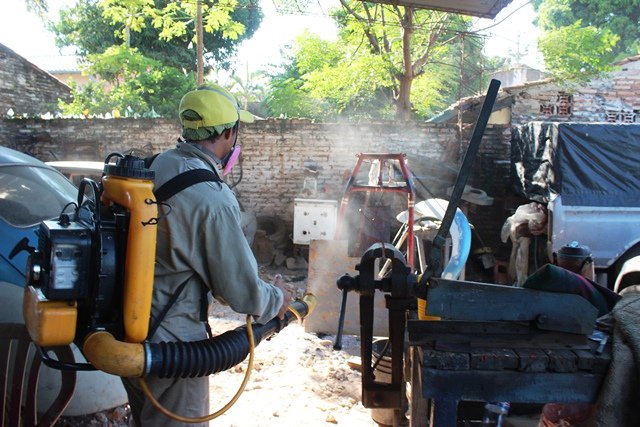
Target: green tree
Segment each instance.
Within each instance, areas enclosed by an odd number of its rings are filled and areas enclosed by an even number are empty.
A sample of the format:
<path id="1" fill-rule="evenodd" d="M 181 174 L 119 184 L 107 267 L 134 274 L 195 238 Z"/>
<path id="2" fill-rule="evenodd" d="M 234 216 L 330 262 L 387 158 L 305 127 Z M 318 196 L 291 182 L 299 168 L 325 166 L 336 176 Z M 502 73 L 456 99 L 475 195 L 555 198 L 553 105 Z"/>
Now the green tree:
<path id="1" fill-rule="evenodd" d="M 581 27 L 581 21 L 577 21 L 573 24 L 549 31 L 539 40 L 539 47 L 544 56 L 547 68 L 553 75 L 562 80 L 570 80 L 585 81 L 601 73 L 612 70 L 615 57 L 613 50 L 619 38 L 606 29 L 599 29 L 592 26 Z"/>
<path id="2" fill-rule="evenodd" d="M 318 119 L 324 120 L 335 117 L 335 112 L 331 106 L 321 99 L 313 99 L 302 88 L 304 81 L 298 67 L 296 57 L 292 52 L 284 51 L 282 53 L 283 59 L 282 70 L 267 71 L 266 73 L 269 78 L 269 83 L 266 95 L 261 107 L 269 117 L 300 117 Z"/>
<path id="3" fill-rule="evenodd" d="M 194 43 L 196 6 L 194 1 L 142 0 L 78 0 L 75 5 L 62 11 L 58 22 L 52 25 L 60 46 L 75 45 L 82 59 L 85 72 L 97 79 L 82 88 L 73 86 L 74 100 L 69 104 L 61 103 L 62 111 L 68 114 L 105 114 L 115 110 L 121 114 L 138 115 L 158 114 L 174 118 L 177 104 L 184 92 L 195 85 L 193 74 L 197 67 Z M 224 0 L 214 5 L 203 5 L 203 18 L 205 57 L 209 70 L 215 66 L 225 68 L 238 43 L 255 32 L 262 18 L 262 13 L 252 0 Z"/>
<path id="4" fill-rule="evenodd" d="M 621 0 L 610 2 L 579 0 L 533 0 L 532 2 L 538 14 L 537 22 L 542 32 L 539 45 L 549 71 L 560 78 L 585 80 L 611 68 L 612 63 L 617 59 L 637 54 L 640 50 L 640 3 L 636 0 Z"/>
<path id="5" fill-rule="evenodd" d="M 412 87 L 415 80 L 426 75 L 432 79 L 432 85 L 437 85 L 438 75 L 435 71 L 434 65 L 440 62 L 446 62 L 446 57 L 458 36 L 458 31 L 465 31 L 470 28 L 471 22 L 470 18 L 459 15 L 427 10 L 418 10 L 411 7 L 404 7 L 351 0 L 340 0 L 342 7 L 335 15 L 341 30 L 340 38 L 379 61 L 387 69 L 387 79 L 390 83 L 389 88 L 394 104 L 397 118 L 407 120 L 411 117 L 412 105 Z"/>
<path id="6" fill-rule="evenodd" d="M 457 15 L 356 1 L 348 3 L 344 0 L 342 9 L 334 14 L 340 29 L 337 42 L 327 41 L 310 34 L 304 34 L 298 38 L 292 53 L 293 59 L 283 73 L 271 82 L 266 109 L 272 114 L 298 115 L 316 110 L 315 106 L 323 106 L 319 116 L 310 117 L 325 119 L 339 115 L 357 119 L 389 119 L 395 117 L 406 121 L 414 116 L 425 117 L 446 106 L 458 96 L 472 93 L 471 88 L 481 87 L 476 81 L 481 77 L 479 72 L 468 73 L 464 80 L 465 92 L 458 91 L 458 84 L 461 80 L 460 65 L 469 62 L 469 55 L 481 56 L 482 41 L 478 39 L 464 45 L 465 55 L 461 54 L 461 36 L 471 23 L 468 19 Z M 296 91 L 297 102 L 286 103 L 284 95 L 290 96 Z M 292 111 L 293 106 L 305 106 L 302 111 Z"/>
<path id="7" fill-rule="evenodd" d="M 265 87 L 262 81 L 264 74 L 262 71 L 250 72 L 248 62 L 245 66 L 245 70 L 244 77 L 234 71 L 230 77 L 231 83 L 229 88 L 230 92 L 234 94 L 243 107 L 243 108 L 247 109 L 249 104 L 259 102 L 263 100 L 265 96 Z"/>
<path id="8" fill-rule="evenodd" d="M 156 116 L 175 117 L 181 95 L 195 86 L 195 79 L 193 73 L 187 74 L 175 68 L 166 66 L 158 61 L 140 54 L 136 48 L 131 48 L 121 45 L 109 47 L 103 54 L 89 55 L 86 73 L 93 75 L 99 75 L 101 79 L 92 81 L 82 88 L 72 83 L 73 99 L 70 103 L 59 102 L 62 113 L 68 115 L 96 115 L 113 114 L 123 116 Z"/>
<path id="9" fill-rule="evenodd" d="M 55 34 L 57 46 L 75 46 L 80 57 L 85 58 L 91 54 L 100 54 L 113 45 L 123 43 L 128 46 L 136 48 L 145 55 L 167 65 L 192 71 L 196 71 L 195 36 L 195 1 L 143 0 L 78 0 L 75 5 L 61 10 L 59 20 L 50 27 Z M 226 0 L 212 6 L 204 5 L 204 32 L 205 71 L 209 71 L 214 67 L 227 68 L 238 46 L 242 41 L 252 37 L 262 21 L 263 14 L 256 0 Z"/>

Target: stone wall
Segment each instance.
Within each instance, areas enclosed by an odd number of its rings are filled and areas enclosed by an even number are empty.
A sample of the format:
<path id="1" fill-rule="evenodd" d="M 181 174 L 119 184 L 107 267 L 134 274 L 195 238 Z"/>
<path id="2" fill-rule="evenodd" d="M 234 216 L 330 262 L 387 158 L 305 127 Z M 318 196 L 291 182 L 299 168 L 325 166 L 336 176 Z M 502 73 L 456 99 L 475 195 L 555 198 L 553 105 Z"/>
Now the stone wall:
<path id="1" fill-rule="evenodd" d="M 11 108 L 15 116 L 38 116 L 48 112 L 53 113 L 57 110 L 58 98 L 67 100 L 70 98 L 70 88 L 66 85 L 17 54 L 5 46 L 0 44 L 0 116 L 5 116 Z"/>

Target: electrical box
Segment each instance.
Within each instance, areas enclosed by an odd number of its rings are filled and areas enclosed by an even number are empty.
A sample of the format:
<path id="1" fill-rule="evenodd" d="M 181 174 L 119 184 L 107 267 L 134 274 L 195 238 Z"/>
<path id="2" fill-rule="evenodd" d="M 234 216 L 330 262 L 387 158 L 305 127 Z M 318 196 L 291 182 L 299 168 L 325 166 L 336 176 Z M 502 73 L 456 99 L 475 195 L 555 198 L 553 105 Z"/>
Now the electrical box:
<path id="1" fill-rule="evenodd" d="M 329 240 L 333 239 L 336 227 L 337 217 L 337 201 L 333 200 L 307 199 L 300 199 L 296 198 L 294 201 L 294 220 L 293 243 L 301 245 L 308 245 L 311 240 Z"/>

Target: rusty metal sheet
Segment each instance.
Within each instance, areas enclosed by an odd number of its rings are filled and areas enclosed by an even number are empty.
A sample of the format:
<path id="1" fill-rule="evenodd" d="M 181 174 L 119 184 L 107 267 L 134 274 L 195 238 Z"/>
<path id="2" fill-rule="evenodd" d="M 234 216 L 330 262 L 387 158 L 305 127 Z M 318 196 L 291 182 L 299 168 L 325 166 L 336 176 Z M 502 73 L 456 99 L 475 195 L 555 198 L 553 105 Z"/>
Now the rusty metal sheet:
<path id="1" fill-rule="evenodd" d="M 309 247 L 309 262 L 307 291 L 316 295 L 318 302 L 316 308 L 305 320 L 305 331 L 323 333 L 333 335 L 337 333 L 342 294 L 336 285 L 337 279 L 345 273 L 356 276 L 355 266 L 360 262 L 360 257 L 348 257 L 348 240 L 311 240 Z M 348 296 L 344 327 L 344 334 L 353 335 L 360 335 L 359 312 L 359 295 L 351 291 Z M 388 313 L 385 307 L 384 297 L 381 292 L 376 292 L 374 304 L 375 312 L 373 331 L 374 336 L 388 336 Z"/>

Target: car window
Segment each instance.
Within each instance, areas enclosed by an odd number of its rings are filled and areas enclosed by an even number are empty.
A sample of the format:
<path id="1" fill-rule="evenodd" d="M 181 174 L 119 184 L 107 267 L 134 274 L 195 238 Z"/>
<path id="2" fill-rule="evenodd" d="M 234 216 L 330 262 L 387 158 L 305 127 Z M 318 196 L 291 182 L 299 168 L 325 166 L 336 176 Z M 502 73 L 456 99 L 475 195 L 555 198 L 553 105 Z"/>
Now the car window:
<path id="1" fill-rule="evenodd" d="M 77 199 L 77 188 L 62 175 L 56 171 L 45 168 L 20 165 L 0 167 L 0 217 L 11 224 L 20 227 L 34 225 L 45 219 L 50 219 L 58 217 L 64 207 Z"/>

